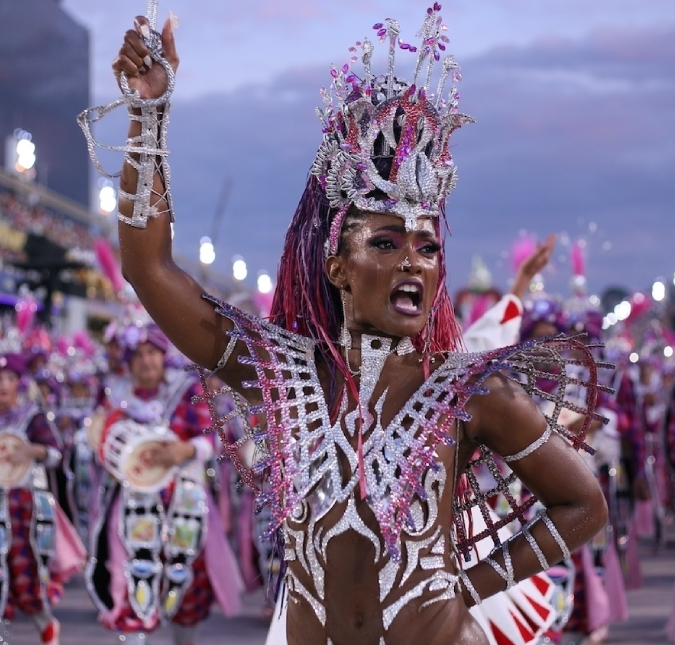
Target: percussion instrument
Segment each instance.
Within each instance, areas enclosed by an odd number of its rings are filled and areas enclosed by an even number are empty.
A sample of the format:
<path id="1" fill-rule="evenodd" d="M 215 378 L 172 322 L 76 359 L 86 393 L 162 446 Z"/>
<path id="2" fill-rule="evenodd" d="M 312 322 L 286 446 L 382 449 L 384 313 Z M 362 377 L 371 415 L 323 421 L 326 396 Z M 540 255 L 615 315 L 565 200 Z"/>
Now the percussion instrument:
<path id="1" fill-rule="evenodd" d="M 5 431 L 0 433 L 0 488 L 8 489 L 18 487 L 25 482 L 28 477 L 33 465 L 33 461 L 29 459 L 18 463 L 12 463 L 7 459 L 11 453 L 23 448 L 27 445 L 25 439 L 21 436 L 12 432 Z"/>
<path id="2" fill-rule="evenodd" d="M 152 464 L 149 457 L 151 452 L 162 447 L 165 443 L 177 440 L 177 436 L 165 426 L 149 425 L 142 425 L 130 419 L 124 419 L 111 425 L 103 437 L 102 454 L 104 466 L 116 479 L 136 491 L 149 493 L 156 492 L 167 486 L 177 472 L 177 467 L 168 467 Z"/>

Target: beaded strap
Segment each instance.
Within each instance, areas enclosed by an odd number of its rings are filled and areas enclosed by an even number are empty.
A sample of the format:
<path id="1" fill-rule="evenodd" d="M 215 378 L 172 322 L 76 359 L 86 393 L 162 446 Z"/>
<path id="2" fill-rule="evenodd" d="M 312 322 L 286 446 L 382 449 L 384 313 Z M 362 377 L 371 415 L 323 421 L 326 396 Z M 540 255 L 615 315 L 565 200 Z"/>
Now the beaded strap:
<path id="1" fill-rule="evenodd" d="M 217 364 L 213 372 L 216 372 L 221 369 L 226 365 L 232 354 L 235 348 L 237 342 L 236 338 L 231 336 L 227 346 L 223 354 Z"/>
<path id="2" fill-rule="evenodd" d="M 137 171 L 138 176 L 135 194 L 131 194 L 119 189 L 119 196 L 133 202 L 132 217 L 127 217 L 118 212 L 119 221 L 138 228 L 146 228 L 148 217 L 156 217 L 164 212 L 172 213 L 172 202 L 170 190 L 170 170 L 167 161 L 169 153 L 167 146 L 167 128 L 170 104 L 166 103 L 162 113 L 155 107 L 140 105 L 139 110 L 129 109 L 129 118 L 141 123 L 141 132 L 138 136 L 129 138 L 124 149 L 125 161 Z M 164 190 L 161 194 L 156 192 L 153 185 L 155 174 L 160 174 L 164 183 Z M 164 199 L 167 208 L 160 211 L 155 204 Z M 158 197 L 154 204 L 151 203 L 153 194 Z"/>
<path id="3" fill-rule="evenodd" d="M 163 55 L 161 34 L 156 30 L 157 6 L 158 0 L 149 0 L 147 13 L 149 28 L 142 38 L 149 51 L 150 58 L 165 69 L 167 80 L 167 86 L 162 96 L 154 99 L 142 99 L 137 91 L 131 90 L 125 73 L 121 73 L 120 80 L 123 96 L 107 105 L 90 108 L 79 114 L 77 120 L 86 138 L 88 151 L 94 165 L 101 175 L 110 179 L 120 178 L 121 172 L 110 174 L 104 169 L 97 156 L 97 148 L 124 153 L 125 161 L 137 171 L 138 175 L 136 190 L 134 194 L 119 190 L 119 196 L 134 203 L 131 218 L 118 213 L 119 221 L 138 228 L 146 228 L 148 217 L 156 217 L 165 212 L 170 214 L 173 223 L 173 207 L 170 189 L 170 171 L 168 163 L 167 130 L 171 98 L 175 85 L 175 75 L 172 67 Z M 127 106 L 130 119 L 140 123 L 141 131 L 139 135 L 128 139 L 125 146 L 109 146 L 96 142 L 90 127 L 109 113 L 123 105 Z M 153 187 L 155 173 L 162 177 L 164 189 L 161 194 L 156 192 Z M 165 210 L 159 210 L 156 205 L 163 200 L 166 204 Z M 153 194 L 157 196 L 155 203 L 151 203 Z"/>
<path id="4" fill-rule="evenodd" d="M 507 590 L 516 585 L 512 559 L 509 550 L 508 541 L 506 541 L 497 549 L 493 550 L 489 556 L 485 560 L 497 573 L 501 578 L 505 580 Z M 495 554 L 497 550 L 501 550 L 504 558 L 505 569 L 490 556 Z"/>
<path id="5" fill-rule="evenodd" d="M 519 452 L 509 456 L 502 456 L 503 462 L 509 463 L 517 461 L 529 455 L 548 441 L 552 433 L 551 427 L 547 426 L 545 432 L 536 440 Z"/>
<path id="6" fill-rule="evenodd" d="M 523 527 L 522 532 L 536 556 L 541 566 L 543 571 L 545 571 L 550 568 L 550 566 L 542 550 L 539 546 L 535 539 L 529 531 L 528 527 L 532 524 L 528 524 L 527 526 Z"/>
<path id="7" fill-rule="evenodd" d="M 568 547 L 552 521 L 545 510 L 539 513 L 538 515 L 544 523 L 562 551 L 563 559 L 568 559 L 571 555 Z"/>
<path id="8" fill-rule="evenodd" d="M 473 584 L 464 570 L 462 570 L 459 575 L 460 579 L 471 596 L 476 606 L 481 604 L 482 600 L 480 597 Z"/>

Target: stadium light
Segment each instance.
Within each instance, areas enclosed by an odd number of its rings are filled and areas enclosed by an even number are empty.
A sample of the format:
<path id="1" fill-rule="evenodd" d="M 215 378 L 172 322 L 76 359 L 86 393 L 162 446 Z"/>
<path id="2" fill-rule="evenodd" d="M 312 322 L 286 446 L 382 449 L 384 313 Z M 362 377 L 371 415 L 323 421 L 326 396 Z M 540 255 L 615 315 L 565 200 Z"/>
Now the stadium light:
<path id="1" fill-rule="evenodd" d="M 205 265 L 211 265 L 215 260 L 216 256 L 214 247 L 212 242 L 210 238 L 205 236 L 201 238 L 200 242 L 199 257 L 201 263 Z"/>
<path id="2" fill-rule="evenodd" d="M 31 180 L 35 178 L 36 174 L 35 166 L 36 162 L 36 148 L 35 144 L 32 140 L 32 134 L 24 130 L 17 128 L 12 135 L 7 137 L 5 147 L 5 167 L 9 170 L 14 171 L 23 177 Z"/>
<path id="3" fill-rule="evenodd" d="M 653 283 L 652 290 L 652 297 L 654 301 L 659 302 L 664 301 L 666 294 L 666 287 L 663 281 L 659 280 Z"/>
<path id="4" fill-rule="evenodd" d="M 240 281 L 244 280 L 247 277 L 248 273 L 246 262 L 244 260 L 241 256 L 235 256 L 232 261 L 233 276 L 235 280 Z"/>
<path id="5" fill-rule="evenodd" d="M 258 276 L 257 281 L 257 287 L 259 292 L 263 294 L 267 294 L 271 292 L 273 287 L 271 278 L 267 272 L 261 271 Z"/>
<path id="6" fill-rule="evenodd" d="M 117 199 L 115 190 L 111 182 L 106 180 L 102 185 L 99 191 L 99 209 L 102 215 L 107 215 L 115 211 L 117 207 Z"/>

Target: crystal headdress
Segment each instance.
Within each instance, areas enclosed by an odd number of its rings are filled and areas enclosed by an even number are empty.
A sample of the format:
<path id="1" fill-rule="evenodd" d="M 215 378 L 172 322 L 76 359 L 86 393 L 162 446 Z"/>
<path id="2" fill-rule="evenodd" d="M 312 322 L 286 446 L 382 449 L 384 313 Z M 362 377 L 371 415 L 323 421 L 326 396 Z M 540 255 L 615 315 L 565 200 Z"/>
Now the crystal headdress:
<path id="1" fill-rule="evenodd" d="M 435 3 L 428 11 L 418 36 L 422 40 L 418 47 L 399 40 L 400 26 L 395 20 L 389 19 L 374 26 L 380 41 L 389 40 L 388 70 L 385 75 L 373 75 L 370 67 L 374 46 L 368 38 L 349 49 L 353 54 L 350 63 L 357 62 L 359 48 L 364 68 L 363 78 L 358 77 L 347 64 L 340 69 L 332 67 L 332 88 L 321 90 L 325 107 L 316 111 L 323 124 L 324 138 L 311 169 L 322 185 L 331 207 L 338 211 L 332 222 L 327 247 L 328 254 L 336 253 L 341 225 L 351 204 L 363 211 L 392 213 L 404 217 L 406 228 L 412 229 L 418 216 L 438 216 L 442 204 L 454 185 L 457 173 L 449 149 L 449 137 L 456 128 L 474 119 L 457 112 L 459 95 L 455 85 L 462 77 L 453 56 L 446 56 L 441 63 L 441 75 L 435 95 L 430 90 L 435 63 L 439 62 L 449 40 L 444 33 L 447 29 L 439 13 L 442 5 Z M 396 47 L 417 54 L 417 62 L 411 85 L 395 76 L 394 69 Z M 453 84 L 446 99 L 443 95 L 449 75 Z"/>

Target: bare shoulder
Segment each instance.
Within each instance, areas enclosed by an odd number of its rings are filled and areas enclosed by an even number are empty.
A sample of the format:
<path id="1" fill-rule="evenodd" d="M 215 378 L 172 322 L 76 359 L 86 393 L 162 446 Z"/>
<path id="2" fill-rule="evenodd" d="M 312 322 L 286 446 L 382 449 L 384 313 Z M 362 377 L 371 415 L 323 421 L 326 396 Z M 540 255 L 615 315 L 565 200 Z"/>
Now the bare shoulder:
<path id="1" fill-rule="evenodd" d="M 502 373 L 494 373 L 487 377 L 483 384 L 487 390 L 486 394 L 472 396 L 467 405 L 467 411 L 472 416 L 467 428 L 470 438 L 479 443 L 486 443 L 500 452 L 499 447 L 503 445 L 504 449 L 510 448 L 514 439 L 520 434 L 529 435 L 544 430 L 546 423 L 545 418 L 529 395 L 522 386 Z"/>

